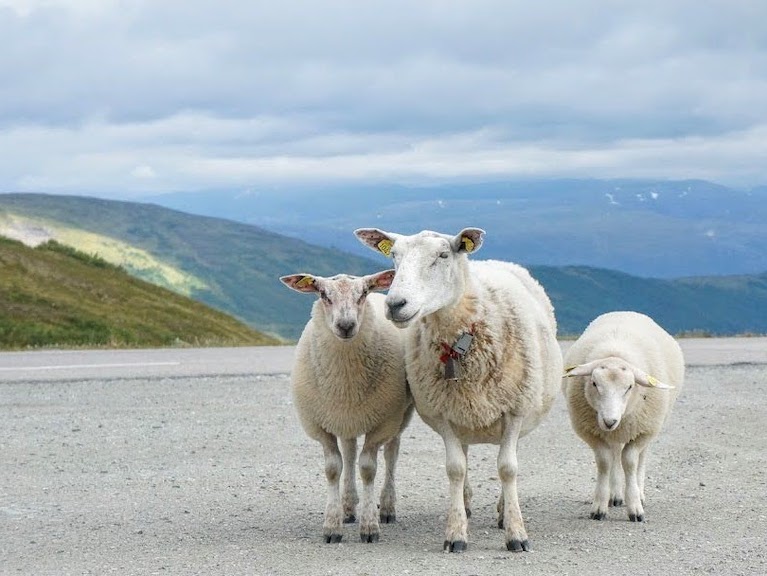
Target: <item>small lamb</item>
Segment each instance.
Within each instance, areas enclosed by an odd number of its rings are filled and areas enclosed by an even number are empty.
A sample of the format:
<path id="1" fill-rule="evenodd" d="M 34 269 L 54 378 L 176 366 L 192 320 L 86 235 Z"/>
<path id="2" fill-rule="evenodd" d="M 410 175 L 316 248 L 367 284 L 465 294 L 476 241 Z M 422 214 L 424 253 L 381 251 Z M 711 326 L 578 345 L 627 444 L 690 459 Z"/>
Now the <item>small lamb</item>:
<path id="1" fill-rule="evenodd" d="M 471 492 L 466 478 L 468 444 L 494 443 L 499 445 L 497 468 L 502 487 L 498 524 L 505 529 L 506 549 L 519 552 L 531 549 L 517 497 L 517 440 L 537 426 L 550 408 L 557 392 L 562 372 L 562 354 L 556 338 L 556 324 L 551 304 L 543 289 L 524 268 L 504 261 L 471 261 L 466 257 L 481 247 L 485 231 L 470 227 L 453 236 L 427 231 L 408 236 L 371 229 L 357 229 L 356 236 L 369 247 L 393 258 L 397 272 L 386 300 L 388 318 L 398 327 L 407 328 L 406 359 L 408 379 L 420 417 L 443 438 L 446 451 L 446 470 L 450 485 L 450 504 L 443 548 L 452 552 L 462 552 L 467 547 Z"/>
<path id="2" fill-rule="evenodd" d="M 406 380 L 402 336 L 384 317 L 384 295 L 368 293 L 389 288 L 394 276 L 393 269 L 362 277 L 339 275 L 329 278 L 307 274 L 295 274 L 279 278 L 286 286 L 303 293 L 316 293 L 319 297 L 313 306 L 311 317 L 304 329 L 297 345 L 295 363 L 291 377 L 294 401 L 302 425 L 308 436 L 320 442 L 323 447 L 328 490 L 323 529 L 325 543 L 337 543 L 342 541 L 342 522 L 355 522 L 358 499 L 355 475 L 357 436 L 365 436 L 359 459 L 359 468 L 363 486 L 359 536 L 363 542 L 376 542 L 379 538 L 379 511 L 381 523 L 395 522 L 395 471 L 402 431 L 410 421 L 413 406 Z M 374 491 L 378 451 L 383 444 L 386 467 L 384 484 L 380 496 L 380 511 L 375 510 Z M 344 487 L 342 500 L 339 491 L 339 481 L 342 471 Z M 343 454 L 338 450 L 339 437 Z"/>
<path id="3" fill-rule="evenodd" d="M 594 451 L 597 468 L 597 481 L 590 517 L 596 520 L 605 519 L 610 505 L 623 505 L 624 491 L 621 481 L 621 463 L 625 479 L 625 498 L 629 520 L 633 522 L 644 522 L 645 482 L 645 467 L 649 444 L 660 432 L 683 384 L 685 367 L 682 351 L 675 339 L 645 314 L 624 311 L 607 313 L 596 318 L 565 354 L 566 372 L 561 384 L 574 430 Z"/>

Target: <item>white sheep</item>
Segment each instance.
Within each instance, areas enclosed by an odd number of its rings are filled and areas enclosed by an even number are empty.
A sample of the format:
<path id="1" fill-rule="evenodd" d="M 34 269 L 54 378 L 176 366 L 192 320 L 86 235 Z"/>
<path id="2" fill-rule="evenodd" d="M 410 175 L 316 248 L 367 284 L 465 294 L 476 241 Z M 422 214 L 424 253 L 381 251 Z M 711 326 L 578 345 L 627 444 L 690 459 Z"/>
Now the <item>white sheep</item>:
<path id="1" fill-rule="evenodd" d="M 683 354 L 676 340 L 650 318 L 642 314 L 624 311 L 608 313 L 595 318 L 565 355 L 566 370 L 562 385 L 574 431 L 594 450 L 597 469 L 597 481 L 590 517 L 597 520 L 605 519 L 609 506 L 621 506 L 624 500 L 624 487 L 621 481 L 621 465 L 625 479 L 625 499 L 629 520 L 640 523 L 644 520 L 645 482 L 645 467 L 649 444 L 659 433 L 683 384 L 685 368 Z"/>
<path id="2" fill-rule="evenodd" d="M 467 549 L 471 491 L 466 480 L 468 444 L 495 443 L 500 445 L 497 464 L 502 487 L 498 523 L 505 528 L 506 547 L 514 552 L 531 549 L 517 498 L 517 439 L 534 428 L 549 410 L 556 395 L 562 368 L 562 354 L 556 339 L 556 324 L 551 304 L 543 289 L 523 267 L 501 261 L 469 261 L 466 255 L 480 249 L 485 232 L 479 228 L 466 228 L 454 237 L 426 230 L 409 237 L 376 229 L 358 229 L 355 233 L 364 244 L 394 259 L 396 275 L 386 299 L 388 318 L 398 327 L 407 328 L 406 361 L 408 379 L 419 414 L 426 423 L 442 436 L 446 451 L 446 469 L 450 485 L 450 500 L 444 548 L 455 553 Z"/>
<path id="3" fill-rule="evenodd" d="M 384 318 L 384 296 L 368 292 L 388 289 L 394 274 L 393 269 L 362 277 L 339 275 L 329 278 L 307 274 L 297 274 L 281 277 L 283 283 L 298 292 L 319 294 L 297 345 L 291 378 L 294 401 L 301 423 L 308 436 L 320 442 L 323 448 L 328 489 L 323 528 L 325 543 L 336 543 L 342 540 L 342 522 L 355 522 L 357 500 L 355 464 L 358 436 L 365 436 L 359 459 L 359 468 L 363 486 L 359 536 L 363 542 L 376 542 L 380 537 L 379 519 L 386 524 L 396 520 L 395 468 L 399 452 L 400 433 L 407 426 L 413 411 L 412 398 L 407 387 L 401 334 Z M 374 483 L 379 449 L 383 444 L 386 468 L 384 484 L 380 496 L 380 508 L 377 512 L 374 500 Z M 339 480 L 343 471 L 343 499 L 340 494 Z M 341 442 L 343 455 L 339 452 L 338 438 Z"/>

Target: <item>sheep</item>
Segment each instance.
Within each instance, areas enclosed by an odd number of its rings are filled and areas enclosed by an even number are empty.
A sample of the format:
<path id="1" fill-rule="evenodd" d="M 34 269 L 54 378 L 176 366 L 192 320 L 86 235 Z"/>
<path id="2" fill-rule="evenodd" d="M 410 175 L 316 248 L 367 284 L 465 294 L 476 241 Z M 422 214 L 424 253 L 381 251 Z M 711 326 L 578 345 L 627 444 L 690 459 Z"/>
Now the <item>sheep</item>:
<path id="1" fill-rule="evenodd" d="M 427 230 L 409 236 L 387 232 L 374 227 L 355 230 L 356 237 L 369 247 L 393 258 L 396 274 L 386 299 L 386 317 L 408 333 L 405 346 L 407 376 L 420 418 L 444 439 L 450 501 L 443 548 L 451 553 L 467 550 L 471 492 L 466 476 L 468 444 L 489 443 L 500 444 L 497 463 L 502 490 L 498 505 L 498 525 L 505 528 L 506 549 L 517 552 L 531 549 L 517 497 L 517 440 L 536 427 L 548 412 L 557 393 L 562 367 L 562 354 L 556 338 L 556 322 L 552 306 L 542 287 L 521 266 L 501 261 L 469 261 L 467 255 L 481 248 L 485 232 L 478 228 L 466 228 L 454 236 Z"/>
<path id="2" fill-rule="evenodd" d="M 360 539 L 364 542 L 378 542 L 380 532 L 379 522 L 390 523 L 396 520 L 395 469 L 399 453 L 400 435 L 409 422 L 413 411 L 412 399 L 406 383 L 402 335 L 385 320 L 383 308 L 384 295 L 368 292 L 388 289 L 394 274 L 393 269 L 361 277 L 339 275 L 329 278 L 308 274 L 294 274 L 279 278 L 287 286 L 301 293 L 316 293 L 319 297 L 313 305 L 311 316 L 297 343 L 291 381 L 293 397 L 301 424 L 308 436 L 321 443 L 324 453 L 327 496 L 323 530 L 325 543 L 337 543 L 342 541 L 342 522 L 355 522 L 358 499 L 355 475 L 355 463 L 358 437 L 364 435 L 364 442 L 359 459 L 359 469 L 363 487 L 360 521 Z M 374 483 L 379 449 L 383 444 L 386 469 L 378 514 L 374 501 Z M 339 490 L 339 478 L 343 471 L 343 499 Z M 337 446 L 341 439 L 342 455 Z"/>
<path id="3" fill-rule="evenodd" d="M 629 521 L 644 522 L 645 468 L 649 445 L 661 430 L 683 384 L 685 366 L 682 351 L 676 340 L 649 317 L 636 312 L 623 311 L 604 314 L 594 319 L 565 355 L 566 370 L 562 385 L 573 429 L 593 450 L 597 468 L 597 478 L 590 518 L 603 521 L 610 505 L 621 506 L 624 500 L 624 488 L 621 481 L 621 463 L 625 480 L 625 500 Z"/>

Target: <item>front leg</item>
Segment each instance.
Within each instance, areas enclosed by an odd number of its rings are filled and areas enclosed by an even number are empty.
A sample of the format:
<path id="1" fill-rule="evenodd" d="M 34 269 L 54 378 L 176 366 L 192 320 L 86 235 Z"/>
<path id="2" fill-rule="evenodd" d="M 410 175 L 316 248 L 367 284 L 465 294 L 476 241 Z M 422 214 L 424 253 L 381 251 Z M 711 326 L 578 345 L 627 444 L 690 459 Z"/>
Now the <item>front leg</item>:
<path id="1" fill-rule="evenodd" d="M 360 524 L 360 538 L 362 542 L 378 542 L 380 533 L 379 517 L 374 498 L 374 483 L 377 470 L 377 457 L 380 444 L 372 441 L 367 436 L 359 458 L 360 475 L 362 482 L 362 496 Z"/>
<path id="2" fill-rule="evenodd" d="M 522 425 L 523 418 L 506 413 L 503 417 L 504 421 L 504 428 L 498 455 L 498 472 L 502 485 L 503 507 L 503 524 L 505 531 L 506 546 L 509 551 L 518 552 L 530 550 L 530 545 L 519 505 L 517 490 L 518 463 L 517 458 L 517 444 Z"/>
<path id="3" fill-rule="evenodd" d="M 624 505 L 624 485 L 622 473 L 621 463 L 623 444 L 614 444 L 612 447 L 612 460 L 610 474 L 610 490 L 609 505 L 617 507 Z"/>
<path id="4" fill-rule="evenodd" d="M 395 478 L 396 466 L 398 458 L 400 445 L 400 437 L 397 435 L 384 445 L 385 474 L 383 487 L 380 494 L 379 517 L 381 523 L 392 523 L 396 521 L 396 499 Z"/>
<path id="5" fill-rule="evenodd" d="M 624 448 L 622 456 L 622 461 L 625 478 L 626 503 L 629 520 L 633 522 L 644 522 L 644 511 L 642 503 L 642 492 L 638 475 L 640 467 L 640 456 L 645 450 L 650 439 L 641 437 L 629 443 Z"/>
<path id="6" fill-rule="evenodd" d="M 607 516 L 610 498 L 610 474 L 613 463 L 613 451 L 609 445 L 601 440 L 595 439 L 590 444 L 594 453 L 597 470 L 597 474 L 596 485 L 591 509 L 590 518 L 596 520 L 603 520 Z"/>
<path id="7" fill-rule="evenodd" d="M 339 543 L 342 539 L 342 527 L 343 511 L 340 497 L 339 482 L 343 467 L 342 457 L 338 448 L 337 437 L 322 430 L 318 439 L 322 444 L 325 462 L 325 472 L 327 484 L 327 497 L 324 517 L 323 532 L 325 543 Z"/>
<path id="8" fill-rule="evenodd" d="M 342 502 L 344 518 L 344 523 L 354 523 L 356 520 L 356 507 L 359 501 L 356 484 L 356 463 L 357 441 L 356 437 L 349 439 L 341 439 L 341 446 L 344 465 L 343 472 L 343 489 Z"/>
<path id="9" fill-rule="evenodd" d="M 450 552 L 463 552 L 467 547 L 468 523 L 464 497 L 464 484 L 467 467 L 466 456 L 460 441 L 453 431 L 449 423 L 446 423 L 441 431 L 446 451 L 446 470 L 449 482 L 449 494 L 450 500 L 445 539 L 443 548 Z"/>

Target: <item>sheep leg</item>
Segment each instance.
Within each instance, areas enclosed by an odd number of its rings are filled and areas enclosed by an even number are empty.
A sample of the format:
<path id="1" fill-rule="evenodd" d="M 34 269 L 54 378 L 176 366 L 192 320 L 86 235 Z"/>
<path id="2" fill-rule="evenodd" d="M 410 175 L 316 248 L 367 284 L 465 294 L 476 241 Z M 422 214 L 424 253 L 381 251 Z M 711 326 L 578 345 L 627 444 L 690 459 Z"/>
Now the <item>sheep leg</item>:
<path id="1" fill-rule="evenodd" d="M 649 446 L 646 446 L 645 449 L 640 452 L 639 457 L 637 477 L 638 485 L 639 486 L 640 502 L 644 505 L 646 500 L 645 497 L 645 489 L 646 467 L 645 468 L 646 460 L 646 456 L 648 452 Z"/>
<path id="2" fill-rule="evenodd" d="M 337 437 L 324 431 L 319 439 L 323 448 L 325 463 L 325 472 L 327 483 L 327 496 L 323 527 L 324 541 L 328 543 L 339 543 L 342 539 L 342 528 L 343 510 L 340 497 L 339 482 L 343 467 L 343 461 L 338 446 Z"/>
<path id="3" fill-rule="evenodd" d="M 342 455 L 344 464 L 343 473 L 343 489 L 342 502 L 344 518 L 343 523 L 354 523 L 356 520 L 356 507 L 359 501 L 356 485 L 356 463 L 357 441 L 355 437 L 351 439 L 341 439 L 341 445 Z"/>
<path id="4" fill-rule="evenodd" d="M 622 456 L 622 463 L 625 477 L 626 489 L 626 503 L 629 520 L 633 522 L 644 522 L 644 511 L 641 499 L 641 493 L 638 476 L 640 456 L 647 446 L 649 439 L 641 437 L 629 443 L 625 446 Z"/>
<path id="5" fill-rule="evenodd" d="M 608 505 L 616 507 L 624 505 L 623 491 L 624 485 L 622 474 L 621 461 L 621 456 L 623 448 L 623 444 L 616 444 L 612 446 L 612 460 L 610 472 L 610 495 Z"/>
<path id="6" fill-rule="evenodd" d="M 400 443 L 400 437 L 396 436 L 384 445 L 385 476 L 383 487 L 380 495 L 379 518 L 381 523 L 392 523 L 396 521 L 396 505 L 395 472 L 399 453 Z"/>
<path id="7" fill-rule="evenodd" d="M 467 540 L 468 524 L 464 496 L 464 485 L 467 467 L 466 456 L 460 441 L 453 431 L 449 423 L 445 423 L 441 431 L 446 451 L 446 470 L 449 482 L 450 507 L 448 513 L 446 532 L 443 548 L 448 551 L 459 553 L 464 551 L 467 547 Z"/>
<path id="8" fill-rule="evenodd" d="M 498 472 L 502 485 L 502 491 L 504 502 L 503 520 L 505 531 L 506 546 L 508 550 L 515 552 L 530 551 L 530 546 L 518 501 L 517 486 L 518 463 L 517 458 L 517 445 L 520 432 L 522 428 L 523 418 L 506 413 L 504 417 L 504 428 L 498 456 Z"/>
<path id="9" fill-rule="evenodd" d="M 362 481 L 362 495 L 360 523 L 360 538 L 362 542 L 372 543 L 379 541 L 380 530 L 378 512 L 374 498 L 374 483 L 377 470 L 377 457 L 380 446 L 378 442 L 372 442 L 370 438 L 366 437 L 359 459 L 360 476 Z"/>
<path id="10" fill-rule="evenodd" d="M 590 518 L 596 520 L 603 520 L 607 515 L 610 497 L 610 483 L 611 469 L 613 465 L 613 451 L 606 443 L 596 440 L 591 445 L 594 452 L 597 469 L 597 478 L 593 501 L 591 509 Z"/>
<path id="11" fill-rule="evenodd" d="M 473 496 L 473 491 L 469 482 L 468 471 L 468 445 L 463 443 L 462 447 L 464 454 L 464 456 L 467 462 L 466 473 L 464 480 L 464 486 L 463 490 L 464 504 L 465 509 L 467 518 L 471 518 L 471 500 Z"/>

